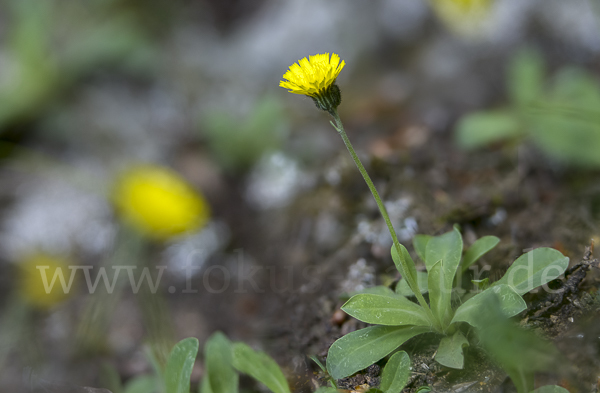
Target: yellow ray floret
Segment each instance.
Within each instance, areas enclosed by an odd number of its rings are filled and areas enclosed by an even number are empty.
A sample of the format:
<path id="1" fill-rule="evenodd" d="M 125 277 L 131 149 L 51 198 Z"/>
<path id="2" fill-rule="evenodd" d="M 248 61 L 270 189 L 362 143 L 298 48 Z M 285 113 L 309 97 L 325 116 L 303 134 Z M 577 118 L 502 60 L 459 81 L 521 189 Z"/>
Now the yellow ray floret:
<path id="1" fill-rule="evenodd" d="M 329 53 L 310 55 L 308 60 L 306 57 L 291 65 L 288 71 L 282 76 L 287 81 L 281 81 L 279 86 L 288 89 L 290 93 L 307 95 L 315 98 L 325 91 L 334 83 L 337 77 L 345 65 L 344 60 L 340 61 L 340 56 L 334 53 L 330 57 Z"/>

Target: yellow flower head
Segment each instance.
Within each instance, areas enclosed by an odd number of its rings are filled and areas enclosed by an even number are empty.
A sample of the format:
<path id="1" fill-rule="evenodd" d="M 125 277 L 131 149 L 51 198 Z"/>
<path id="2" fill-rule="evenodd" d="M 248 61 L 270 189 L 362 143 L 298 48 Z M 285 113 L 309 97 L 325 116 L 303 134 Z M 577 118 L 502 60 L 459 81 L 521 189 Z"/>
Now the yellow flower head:
<path id="1" fill-rule="evenodd" d="M 436 13 L 445 23 L 453 31 L 464 36 L 474 36 L 478 34 L 485 24 L 491 8 L 493 0 L 432 0 L 433 7 Z"/>
<path id="2" fill-rule="evenodd" d="M 118 213 L 129 223 L 141 232 L 151 237 L 161 239 L 167 239 L 173 236 L 199 229 L 206 224 L 210 216 L 209 206 L 205 199 L 177 174 L 168 169 L 156 166 L 145 165 L 133 168 L 125 172 L 117 182 L 113 196 Z"/>
<path id="3" fill-rule="evenodd" d="M 482 6 L 487 6 L 490 2 L 487 0 L 450 0 L 445 2 L 448 4 L 451 4 L 454 8 L 461 11 L 465 13 L 469 13 L 473 10 Z"/>
<path id="4" fill-rule="evenodd" d="M 307 95 L 313 97 L 317 96 L 332 85 L 345 65 L 343 59 L 340 63 L 340 56 L 334 53 L 330 58 L 329 53 L 318 54 L 303 58 L 297 63 L 292 64 L 289 69 L 282 77 L 288 81 L 280 81 L 280 87 L 287 88 L 291 93 Z"/>
<path id="5" fill-rule="evenodd" d="M 340 61 L 340 56 L 334 53 L 330 57 L 329 53 L 324 53 L 306 57 L 291 65 L 288 71 L 282 76 L 287 81 L 280 81 L 279 86 L 288 89 L 290 93 L 306 95 L 312 97 L 316 105 L 321 109 L 329 111 L 336 108 L 341 101 L 339 89 L 335 83 L 337 77 L 345 65 L 344 60 Z"/>
<path id="6" fill-rule="evenodd" d="M 28 256 L 18 265 L 19 269 L 18 273 L 19 285 L 18 287 L 19 295 L 29 304 L 42 309 L 47 309 L 63 301 L 73 289 L 70 285 L 71 272 L 68 261 L 62 258 L 39 253 Z"/>

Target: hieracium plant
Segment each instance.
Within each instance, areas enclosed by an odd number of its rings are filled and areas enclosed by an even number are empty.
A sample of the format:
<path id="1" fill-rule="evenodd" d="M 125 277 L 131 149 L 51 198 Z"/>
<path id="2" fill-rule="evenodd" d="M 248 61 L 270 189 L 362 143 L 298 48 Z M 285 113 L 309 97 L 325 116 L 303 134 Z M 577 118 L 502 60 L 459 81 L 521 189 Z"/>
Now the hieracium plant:
<path id="1" fill-rule="evenodd" d="M 522 295 L 560 276 L 567 268 L 569 259 L 556 250 L 548 248 L 540 248 L 530 251 L 516 260 L 501 279 L 491 284 L 485 281 L 476 283 L 483 291 L 468 294 L 457 285 L 465 271 L 483 255 L 495 246 L 500 240 L 492 236 L 482 237 L 463 254 L 462 236 L 457 228 L 440 236 L 418 235 L 414 240 L 415 249 L 425 265 L 427 272 L 417 272 L 415 264 L 408 251 L 399 241 L 383 202 L 347 136 L 337 110 L 341 102 L 341 94 L 335 80 L 345 65 L 338 55 L 325 53 L 305 58 L 292 65 L 284 75 L 280 85 L 292 93 L 310 96 L 318 108 L 328 112 L 335 120 L 331 124 L 338 132 L 373 195 L 393 240 L 392 259 L 403 278 L 394 290 L 387 287 L 377 287 L 351 297 L 342 309 L 355 318 L 374 325 L 345 335 L 334 343 L 328 351 L 327 370 L 334 379 L 344 378 L 371 365 L 387 356 L 412 337 L 430 332 L 439 334 L 440 342 L 435 359 L 446 367 L 463 368 L 463 347 L 470 344 L 464 334 L 470 326 L 476 330 L 485 329 L 490 322 L 490 306 L 506 318 L 516 315 L 527 308 Z M 529 391 L 529 383 L 525 383 L 526 388 L 519 391 Z"/>

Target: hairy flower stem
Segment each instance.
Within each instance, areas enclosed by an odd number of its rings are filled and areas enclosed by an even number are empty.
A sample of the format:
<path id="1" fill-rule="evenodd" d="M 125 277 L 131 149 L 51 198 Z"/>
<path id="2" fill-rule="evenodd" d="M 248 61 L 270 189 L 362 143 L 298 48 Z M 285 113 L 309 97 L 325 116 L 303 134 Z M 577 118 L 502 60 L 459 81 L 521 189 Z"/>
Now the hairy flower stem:
<path id="1" fill-rule="evenodd" d="M 421 293 L 417 283 L 416 277 L 412 273 L 412 269 L 409 268 L 408 263 L 405 258 L 400 244 L 386 209 L 371 179 L 354 149 L 345 131 L 341 120 L 336 110 L 334 109 L 329 112 L 334 118 L 336 124 L 331 122 L 332 126 L 336 129 L 342 138 L 348 150 L 371 192 L 385 221 L 393 241 L 394 246 L 400 258 L 403 270 L 404 277 L 417 298 L 421 306 L 426 310 L 432 321 L 435 320 L 429 307 Z"/>

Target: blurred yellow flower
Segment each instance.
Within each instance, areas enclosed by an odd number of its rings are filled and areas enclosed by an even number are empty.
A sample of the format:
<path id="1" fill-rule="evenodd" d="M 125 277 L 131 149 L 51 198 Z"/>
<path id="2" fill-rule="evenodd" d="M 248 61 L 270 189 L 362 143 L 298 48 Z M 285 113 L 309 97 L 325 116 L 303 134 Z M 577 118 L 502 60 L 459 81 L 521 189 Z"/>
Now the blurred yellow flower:
<path id="1" fill-rule="evenodd" d="M 481 31 L 488 16 L 492 5 L 493 0 L 431 0 L 432 5 L 437 15 L 448 27 L 456 33 L 466 36 L 473 36 Z"/>
<path id="2" fill-rule="evenodd" d="M 46 309 L 51 307 L 61 302 L 68 296 L 72 289 L 70 278 L 72 272 L 69 268 L 69 264 L 67 259 L 40 253 L 30 255 L 20 262 L 18 274 L 19 284 L 18 288 L 19 294 L 27 303 L 36 307 Z"/>
<path id="3" fill-rule="evenodd" d="M 297 63 L 292 64 L 289 69 L 282 77 L 288 81 L 280 81 L 279 86 L 288 89 L 290 93 L 307 95 L 311 97 L 317 97 L 325 92 L 329 87 L 335 83 L 337 77 L 345 65 L 343 59 L 340 63 L 340 57 L 336 53 L 332 54 L 331 59 L 329 53 L 318 54 L 303 58 Z"/>
<path id="4" fill-rule="evenodd" d="M 168 169 L 161 167 L 149 165 L 135 167 L 123 173 L 117 182 L 114 190 L 113 199 L 118 212 L 122 218 L 141 232 L 153 238 L 164 239 L 198 229 L 206 224 L 210 216 L 210 208 L 204 197 L 197 192 L 183 179 L 179 175 Z"/>

